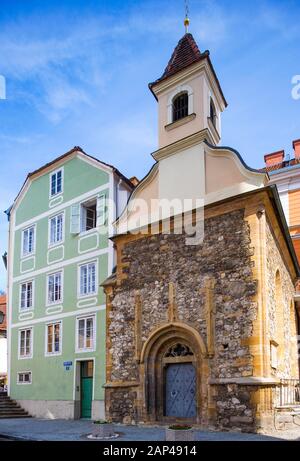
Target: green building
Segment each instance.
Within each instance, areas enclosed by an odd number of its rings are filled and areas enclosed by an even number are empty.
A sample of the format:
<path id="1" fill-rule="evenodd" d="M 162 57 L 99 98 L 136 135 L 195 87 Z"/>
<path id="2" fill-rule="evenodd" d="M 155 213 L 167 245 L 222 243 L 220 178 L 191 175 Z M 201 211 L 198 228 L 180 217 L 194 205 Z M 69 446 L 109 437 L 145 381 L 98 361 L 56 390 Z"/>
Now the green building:
<path id="1" fill-rule="evenodd" d="M 104 418 L 105 348 L 105 297 L 100 285 L 112 272 L 114 265 L 114 248 L 109 238 L 113 222 L 124 207 L 132 188 L 132 183 L 116 169 L 86 154 L 78 146 L 52 162 L 29 174 L 13 205 L 8 212 L 9 223 L 8 278 L 8 394 L 33 416 L 51 418 Z"/>

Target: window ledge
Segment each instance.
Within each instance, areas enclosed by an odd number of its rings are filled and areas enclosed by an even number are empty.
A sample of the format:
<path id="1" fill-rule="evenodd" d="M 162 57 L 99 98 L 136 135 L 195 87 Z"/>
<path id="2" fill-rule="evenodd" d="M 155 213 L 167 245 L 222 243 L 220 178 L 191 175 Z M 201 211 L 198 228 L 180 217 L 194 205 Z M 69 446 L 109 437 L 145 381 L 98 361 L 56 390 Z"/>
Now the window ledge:
<path id="1" fill-rule="evenodd" d="M 83 349 L 76 349 L 75 353 L 78 354 L 84 353 L 95 352 L 95 348 L 85 348 Z"/>
<path id="2" fill-rule="evenodd" d="M 77 235 L 80 237 L 88 236 L 92 234 L 96 234 L 98 232 L 98 228 L 97 226 L 93 228 L 85 231 L 80 231 Z"/>
<path id="3" fill-rule="evenodd" d="M 19 307 L 19 314 L 26 313 L 28 313 L 34 311 L 34 307 L 33 306 L 24 308 Z"/>
<path id="4" fill-rule="evenodd" d="M 165 130 L 168 131 L 169 131 L 185 124 L 195 119 L 196 115 L 197 114 L 193 113 L 180 119 L 176 121 L 169 124 L 165 125 Z"/>
<path id="5" fill-rule="evenodd" d="M 35 257 L 35 251 L 32 252 L 24 254 L 22 252 L 21 259 L 22 260 L 24 260 L 32 258 L 34 255 Z"/>
<path id="6" fill-rule="evenodd" d="M 78 293 L 77 298 L 79 300 L 83 299 L 84 300 L 89 298 L 93 298 L 97 297 L 98 293 L 99 292 L 93 292 L 95 293 L 82 294 Z M 81 264 L 83 265 L 87 264 L 86 263 L 83 263 L 85 264 Z M 93 262 L 92 260 L 91 262 Z M 87 265 L 88 264 L 89 264 L 88 262 Z"/>
<path id="7" fill-rule="evenodd" d="M 64 240 L 61 240 L 61 241 L 53 243 L 49 243 L 48 246 L 48 250 L 50 250 L 58 247 L 63 245 L 64 244 Z"/>

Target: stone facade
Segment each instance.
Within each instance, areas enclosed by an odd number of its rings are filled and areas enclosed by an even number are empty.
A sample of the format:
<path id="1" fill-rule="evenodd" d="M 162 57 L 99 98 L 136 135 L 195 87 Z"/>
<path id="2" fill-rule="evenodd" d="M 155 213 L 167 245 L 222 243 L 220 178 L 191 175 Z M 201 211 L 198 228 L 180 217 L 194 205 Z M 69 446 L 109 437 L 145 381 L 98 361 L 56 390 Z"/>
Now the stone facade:
<path id="1" fill-rule="evenodd" d="M 276 314 L 275 278 L 278 269 L 284 286 L 282 304 L 284 315 L 283 329 L 285 374 L 280 377 L 290 377 L 294 365 L 286 350 L 290 341 L 292 328 L 289 313 L 294 287 L 293 266 L 273 209 L 266 193 L 260 192 L 242 200 L 234 199 L 225 205 L 211 208 L 205 212 L 205 236 L 202 244 L 187 246 L 184 234 L 119 236 L 115 240 L 118 256 L 117 274 L 106 281 L 105 286 L 107 297 L 107 360 L 106 417 L 117 422 L 167 422 L 175 419 L 166 416 L 165 401 L 166 369 L 170 363 L 180 363 L 181 358 L 166 359 L 170 346 L 180 343 L 192 350 L 189 358 L 182 358 L 183 362 L 191 361 L 196 369 L 196 415 L 190 420 L 205 427 L 257 431 L 270 425 L 279 389 L 279 372 L 270 366 L 270 341 L 279 337 L 274 332 L 279 326 Z"/>

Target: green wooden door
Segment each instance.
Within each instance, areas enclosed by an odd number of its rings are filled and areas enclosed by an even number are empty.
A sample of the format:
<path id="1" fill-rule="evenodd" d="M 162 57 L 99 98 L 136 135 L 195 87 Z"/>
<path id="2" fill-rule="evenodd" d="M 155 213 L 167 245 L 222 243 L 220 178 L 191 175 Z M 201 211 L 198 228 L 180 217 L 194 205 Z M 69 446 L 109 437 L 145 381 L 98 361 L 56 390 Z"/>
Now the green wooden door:
<path id="1" fill-rule="evenodd" d="M 82 362 L 81 367 L 81 418 L 91 418 L 92 410 L 92 406 L 93 384 L 93 362 Z"/>

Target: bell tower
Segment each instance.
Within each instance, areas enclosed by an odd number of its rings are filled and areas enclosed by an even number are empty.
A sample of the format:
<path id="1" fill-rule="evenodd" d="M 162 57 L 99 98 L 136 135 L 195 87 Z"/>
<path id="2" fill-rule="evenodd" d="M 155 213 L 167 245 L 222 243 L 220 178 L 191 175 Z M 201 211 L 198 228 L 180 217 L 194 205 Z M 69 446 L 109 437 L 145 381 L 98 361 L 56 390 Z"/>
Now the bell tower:
<path id="1" fill-rule="evenodd" d="M 210 51 L 200 51 L 192 35 L 188 30 L 189 21 L 187 16 L 184 21 L 186 32 L 177 45 L 162 76 L 148 86 L 158 102 L 158 133 L 159 149 L 185 138 L 198 132 L 203 131 L 206 139 L 213 145 L 219 144 L 221 137 L 221 114 L 227 105 L 224 95 L 210 59 Z"/>

